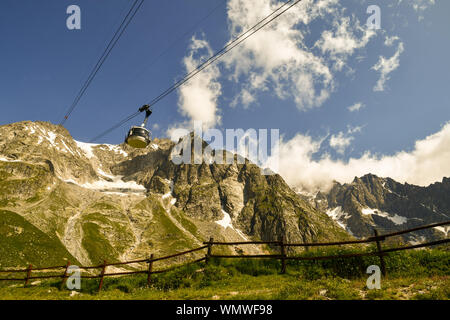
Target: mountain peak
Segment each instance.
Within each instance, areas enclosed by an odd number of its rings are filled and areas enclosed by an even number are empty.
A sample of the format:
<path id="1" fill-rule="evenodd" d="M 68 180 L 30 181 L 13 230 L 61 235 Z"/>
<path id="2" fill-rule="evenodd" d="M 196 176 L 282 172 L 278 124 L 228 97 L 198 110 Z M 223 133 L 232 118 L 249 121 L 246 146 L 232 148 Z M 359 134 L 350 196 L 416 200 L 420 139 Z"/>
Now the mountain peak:
<path id="1" fill-rule="evenodd" d="M 239 241 L 253 239 L 276 241 L 282 236 L 293 242 L 312 242 L 345 239 L 349 238 L 326 214 L 315 209 L 295 194 L 279 175 L 262 175 L 259 167 L 247 160 L 240 164 L 236 155 L 232 164 L 205 163 L 195 164 L 189 163 L 175 164 L 170 158 L 175 144 L 167 139 L 154 139 L 146 149 L 134 149 L 126 145 L 93 144 L 75 141 L 66 129 L 49 123 L 25 121 L 0 127 L 0 210 L 7 210 L 13 215 L 24 217 L 32 227 L 36 227 L 47 236 L 64 248 L 79 262 L 89 264 L 106 258 L 110 261 L 139 258 L 153 253 L 166 254 L 200 245 L 211 236 L 218 240 Z M 238 251 L 258 253 L 260 248 L 253 246 L 242 246 Z M 33 256 L 28 261 L 33 262 Z"/>
<path id="2" fill-rule="evenodd" d="M 385 231 L 401 230 L 427 224 L 449 220 L 450 214 L 450 200 L 448 196 L 450 179 L 445 177 L 442 183 L 438 182 L 426 187 L 420 187 L 408 184 L 401 184 L 390 178 L 380 178 L 373 174 L 368 174 L 361 177 L 356 177 L 351 184 L 335 184 L 327 194 L 318 196 L 312 201 L 315 207 L 325 212 L 349 232 L 358 237 L 364 237 L 371 236 L 373 228 Z M 407 235 L 403 237 L 406 241 L 417 242 L 420 236 L 432 240 L 439 239 L 446 236 L 446 229 L 437 229 L 421 232 L 416 236 Z"/>

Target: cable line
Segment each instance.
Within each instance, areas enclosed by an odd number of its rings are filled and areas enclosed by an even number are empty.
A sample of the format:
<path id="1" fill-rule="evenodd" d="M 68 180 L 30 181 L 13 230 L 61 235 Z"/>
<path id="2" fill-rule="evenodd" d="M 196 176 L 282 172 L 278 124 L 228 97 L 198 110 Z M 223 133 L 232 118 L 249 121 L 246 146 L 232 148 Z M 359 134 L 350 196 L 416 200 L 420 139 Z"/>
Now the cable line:
<path id="1" fill-rule="evenodd" d="M 120 127 L 124 124 L 137 116 L 142 112 L 140 111 L 138 111 L 133 114 L 129 116 L 102 133 L 90 140 L 89 143 L 90 143 L 94 142 L 108 134 L 116 129 Z"/>
<path id="2" fill-rule="evenodd" d="M 224 47 L 198 66 L 195 69 L 188 73 L 180 80 L 149 102 L 148 105 L 152 106 L 181 86 L 187 82 L 193 77 L 213 63 L 227 53 L 264 27 L 269 24 L 297 4 L 303 0 L 289 0 L 286 2 L 260 21 L 233 40 Z M 133 118 L 140 114 L 140 111 L 138 111 L 97 136 L 90 141 L 91 142 L 95 141 L 103 137 Z"/>
<path id="3" fill-rule="evenodd" d="M 193 70 L 187 74 L 180 80 L 173 85 L 148 103 L 151 107 L 152 106 L 161 100 L 166 96 L 188 81 L 197 74 L 206 68 L 217 60 L 225 54 L 244 41 L 252 35 L 267 25 L 280 16 L 285 12 L 294 6 L 302 0 L 298 0 L 282 11 L 269 20 L 267 22 L 266 20 L 294 0 L 289 0 L 282 5 L 255 25 L 240 35 L 208 59 L 202 63 Z"/>
<path id="4" fill-rule="evenodd" d="M 86 91 L 93 80 L 108 57 L 115 46 L 134 17 L 142 5 L 145 0 L 135 0 L 132 5 L 127 14 L 111 39 L 85 82 L 62 120 L 59 124 L 62 125 L 66 122 L 71 114 Z"/>
<path id="5" fill-rule="evenodd" d="M 181 35 L 179 36 L 172 42 L 170 44 L 167 48 L 160 52 L 160 54 L 150 62 L 145 65 L 142 69 L 133 79 L 134 80 L 138 77 L 140 77 L 145 70 L 149 70 L 158 60 L 169 52 L 174 46 L 188 35 L 193 34 L 196 29 L 200 25 L 206 20 L 222 6 L 227 0 L 221 0 L 220 3 L 207 13 L 207 15 L 197 22 L 188 30 Z"/>

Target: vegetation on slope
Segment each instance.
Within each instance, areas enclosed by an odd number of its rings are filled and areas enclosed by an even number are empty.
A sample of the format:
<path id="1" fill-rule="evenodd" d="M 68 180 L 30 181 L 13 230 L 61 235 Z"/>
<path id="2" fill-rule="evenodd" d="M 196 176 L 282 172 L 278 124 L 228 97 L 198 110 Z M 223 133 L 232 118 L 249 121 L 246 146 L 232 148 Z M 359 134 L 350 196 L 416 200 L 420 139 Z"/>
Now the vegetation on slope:
<path id="1" fill-rule="evenodd" d="M 80 292 L 76 293 L 66 290 L 59 290 L 60 281 L 50 281 L 26 288 L 22 288 L 17 284 L 0 284 L 0 299 L 7 299 L 283 299 L 450 299 L 450 251 L 435 249 L 393 253 L 386 257 L 388 277 L 382 279 L 381 290 L 369 290 L 366 286 L 366 280 L 369 275 L 365 273 L 367 266 L 378 263 L 377 257 L 362 257 L 338 260 L 289 262 L 286 275 L 279 274 L 280 266 L 279 261 L 269 260 L 214 260 L 207 266 L 200 264 L 185 266 L 170 272 L 154 275 L 151 287 L 146 288 L 146 275 L 112 278 L 106 278 L 102 292 L 97 294 L 98 280 L 83 280 Z M 330 255 L 341 254 L 342 250 L 328 249 L 320 251 L 324 254 Z M 354 251 L 346 249 L 346 254 Z"/>
<path id="2" fill-rule="evenodd" d="M 69 260 L 76 264 L 77 261 L 66 249 L 57 237 L 52 237 L 44 233 L 30 223 L 19 215 L 13 212 L 0 209 L 0 267 L 8 266 L 25 266 L 31 263 L 36 266 L 42 266 L 63 265 L 65 260 Z"/>

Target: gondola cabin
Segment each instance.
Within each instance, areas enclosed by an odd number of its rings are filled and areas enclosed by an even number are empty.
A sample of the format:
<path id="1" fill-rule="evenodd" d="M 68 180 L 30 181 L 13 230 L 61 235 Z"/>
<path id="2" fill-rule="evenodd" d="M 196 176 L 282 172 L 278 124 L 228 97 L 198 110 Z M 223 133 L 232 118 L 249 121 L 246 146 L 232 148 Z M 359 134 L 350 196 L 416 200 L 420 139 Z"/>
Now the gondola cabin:
<path id="1" fill-rule="evenodd" d="M 146 148 L 150 144 L 151 138 L 151 134 L 149 130 L 145 128 L 149 117 L 151 115 L 152 111 L 148 105 L 143 105 L 139 110 L 139 112 L 145 112 L 145 118 L 143 123 L 139 126 L 133 126 L 129 131 L 125 139 L 125 143 L 126 143 L 132 147 L 137 148 Z"/>
<path id="2" fill-rule="evenodd" d="M 129 131 L 125 140 L 126 143 L 132 147 L 137 148 L 146 148 L 150 143 L 151 139 L 151 135 L 150 131 L 143 127 L 135 126 L 133 126 Z"/>

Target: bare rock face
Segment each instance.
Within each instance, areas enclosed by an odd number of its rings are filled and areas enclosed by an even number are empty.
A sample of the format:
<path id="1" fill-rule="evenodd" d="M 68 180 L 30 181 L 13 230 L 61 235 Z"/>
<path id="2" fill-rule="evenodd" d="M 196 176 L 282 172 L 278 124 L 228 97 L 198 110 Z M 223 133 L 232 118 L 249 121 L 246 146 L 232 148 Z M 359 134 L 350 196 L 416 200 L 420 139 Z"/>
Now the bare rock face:
<path id="1" fill-rule="evenodd" d="M 279 175 L 263 176 L 259 167 L 235 155 L 232 164 L 219 164 L 208 162 L 175 165 L 172 159 L 175 143 L 167 139 L 154 139 L 149 147 L 143 150 L 123 145 L 97 145 L 75 141 L 66 129 L 49 123 L 25 121 L 0 127 L 0 222 L 8 220 L 8 226 L 24 228 L 23 237 L 8 238 L 8 234 L 0 234 L 1 241 L 11 242 L 7 261 L 0 256 L 0 265 L 15 265 L 22 262 L 45 263 L 40 257 L 21 251 L 25 243 L 30 243 L 26 235 L 40 233 L 32 245 L 41 250 L 56 250 L 58 260 L 68 259 L 84 264 L 98 263 L 104 259 L 111 261 L 145 258 L 151 254 L 164 255 L 199 246 L 211 236 L 219 240 L 239 241 L 252 239 L 279 240 L 283 235 L 288 241 L 305 242 L 345 239 L 349 236 L 324 213 L 316 209 L 293 192 Z M 261 252 L 259 247 L 243 246 L 229 249 L 223 248 L 224 252 Z M 201 141 L 202 151 L 208 146 Z"/>
<path id="2" fill-rule="evenodd" d="M 318 193 L 314 199 L 310 199 L 311 204 L 317 208 L 328 213 L 332 217 L 343 227 L 357 237 L 373 236 L 373 229 L 378 229 L 382 234 L 434 223 L 448 221 L 450 217 L 450 179 L 444 178 L 442 182 L 438 182 L 426 187 L 422 187 L 399 183 L 389 178 L 382 178 L 369 174 L 360 178 L 356 177 L 351 184 L 343 184 L 335 183 L 332 189 L 326 194 Z M 404 235 L 402 240 L 414 243 L 445 238 L 448 234 L 449 228 L 440 227 Z"/>

